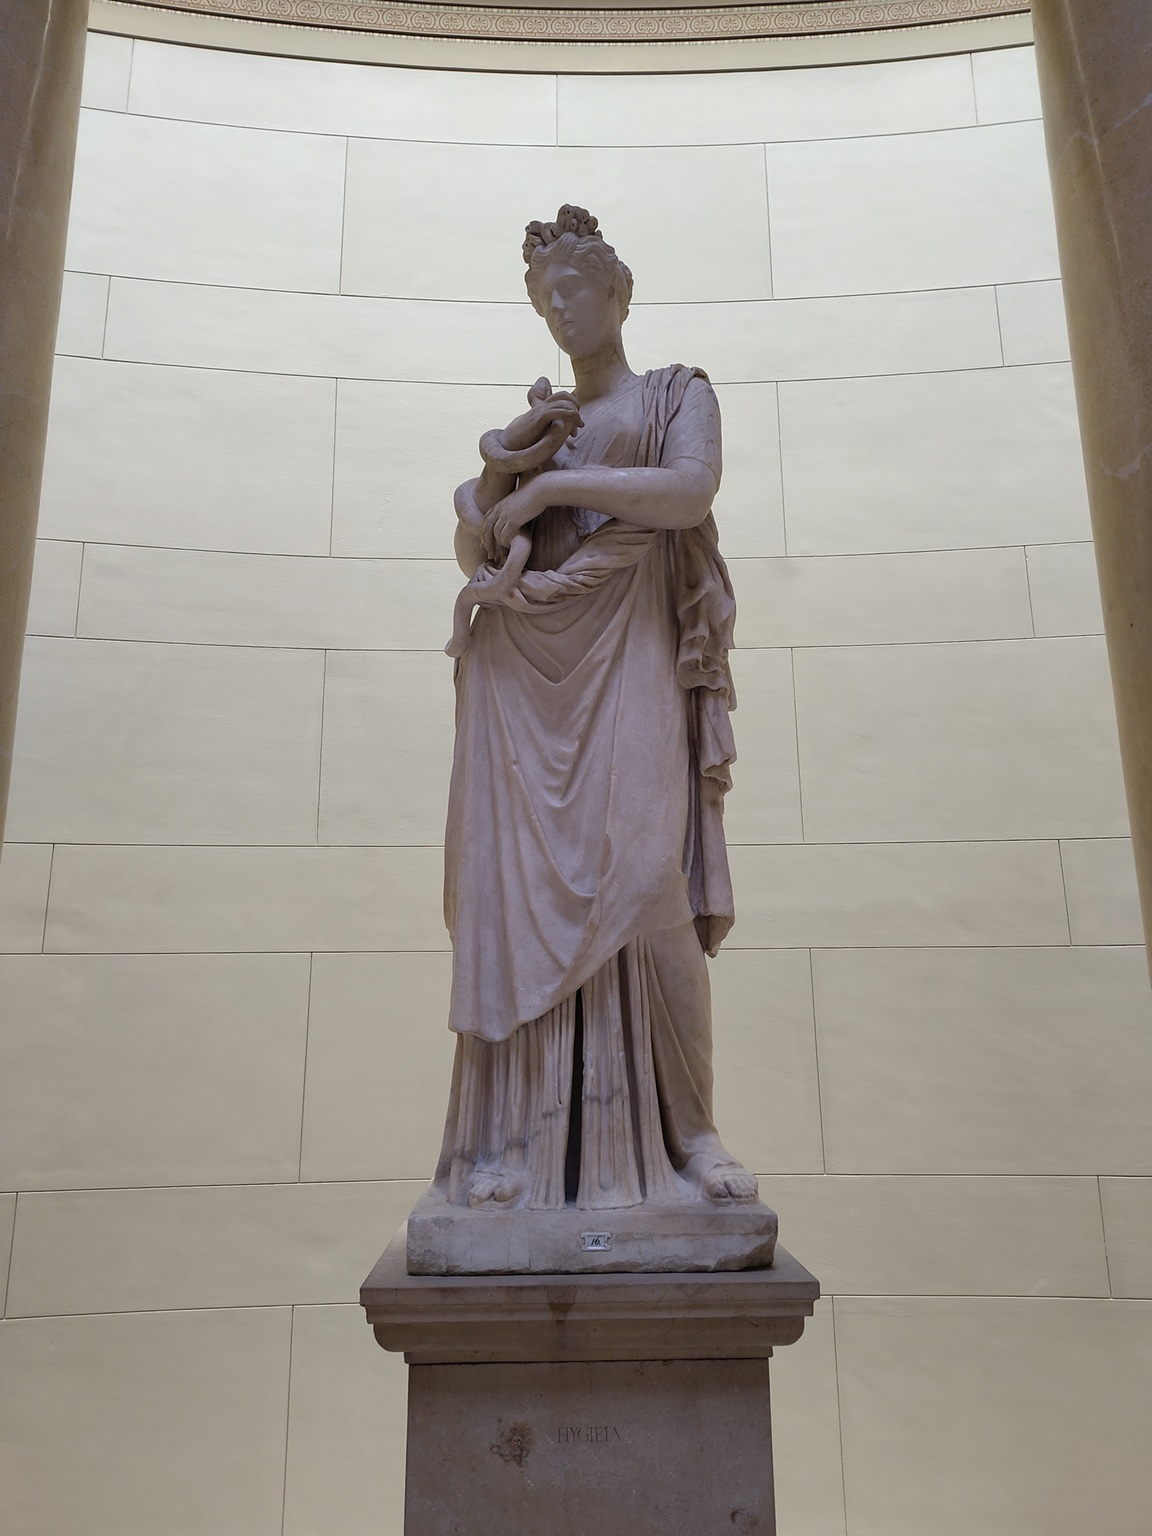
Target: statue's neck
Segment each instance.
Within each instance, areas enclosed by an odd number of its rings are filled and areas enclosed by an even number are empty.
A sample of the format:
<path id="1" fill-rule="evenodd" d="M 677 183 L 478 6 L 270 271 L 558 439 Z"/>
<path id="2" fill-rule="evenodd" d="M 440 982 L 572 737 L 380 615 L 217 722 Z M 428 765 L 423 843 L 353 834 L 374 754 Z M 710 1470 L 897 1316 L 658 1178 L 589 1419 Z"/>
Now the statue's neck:
<path id="1" fill-rule="evenodd" d="M 576 397 L 582 405 L 590 404 L 599 399 L 613 395 L 636 377 L 629 366 L 618 337 L 608 346 L 589 357 L 572 359 Z"/>

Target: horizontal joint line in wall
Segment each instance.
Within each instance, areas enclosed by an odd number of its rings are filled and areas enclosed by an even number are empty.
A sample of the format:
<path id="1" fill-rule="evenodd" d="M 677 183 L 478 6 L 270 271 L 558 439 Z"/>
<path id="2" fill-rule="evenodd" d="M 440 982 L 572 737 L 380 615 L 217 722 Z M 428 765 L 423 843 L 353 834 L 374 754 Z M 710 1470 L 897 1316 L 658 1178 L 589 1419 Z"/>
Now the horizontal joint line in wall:
<path id="1" fill-rule="evenodd" d="M 58 352 L 54 356 L 139 367 L 166 368 L 280 378 L 296 378 L 353 383 L 383 383 L 410 387 L 512 389 L 526 387 L 523 380 L 481 381 L 462 379 L 397 379 L 365 374 L 310 372 L 302 370 L 243 367 L 234 365 L 173 361 L 80 352 Z M 848 382 L 887 378 L 920 378 L 961 374 L 1011 372 L 1037 368 L 1070 367 L 1067 357 L 1032 361 L 927 368 L 917 370 L 897 369 L 876 373 L 838 373 L 756 378 L 711 378 L 716 388 Z M 411 302 L 442 302 L 414 300 Z"/>
<path id="2" fill-rule="evenodd" d="M 360 1301 L 353 1299 L 346 1301 L 301 1301 L 223 1304 L 166 1308 L 127 1308 L 96 1311 L 8 1314 L 2 1322 L 10 1323 L 62 1320 L 72 1318 L 180 1315 L 248 1311 L 276 1311 L 289 1312 L 298 1307 L 345 1307 L 360 1312 Z M 842 1292 L 822 1291 L 819 1301 L 845 1300 L 976 1301 L 1018 1300 L 1031 1302 L 1066 1301 L 1146 1304 L 1148 1298 L 1138 1296 L 1116 1297 L 1102 1291 L 1076 1294 L 1038 1294 L 1025 1292 L 996 1292 L 980 1291 L 958 1292 Z"/>
<path id="3" fill-rule="evenodd" d="M 923 847 L 1027 845 L 1046 845 L 1060 842 L 1129 842 L 1128 834 L 1069 834 L 1054 833 L 1041 836 L 1006 837 L 965 837 L 900 838 L 859 840 L 778 840 L 747 842 L 729 842 L 729 846 L 772 848 L 815 847 Z M 6 840 L 4 846 L 86 848 L 191 848 L 257 851 L 268 849 L 366 848 L 441 849 L 442 843 L 420 844 L 321 844 L 149 843 L 145 844 L 12 838 Z"/>
<path id="4" fill-rule="evenodd" d="M 85 544 L 89 547 L 132 551 L 145 550 L 183 554 L 202 554 L 244 558 L 297 560 L 336 563 L 346 562 L 383 564 L 407 562 L 432 563 L 450 566 L 457 565 L 453 555 L 373 555 L 313 553 L 277 550 L 228 549 L 212 546 L 199 546 L 129 542 L 123 540 L 64 537 L 49 534 L 39 536 L 38 542 L 80 545 Z M 740 558 L 773 558 L 769 557 L 735 557 Z M 1091 541 L 1065 541 L 1087 543 Z"/>
<path id="5" fill-rule="evenodd" d="M 786 150 L 795 145 L 820 144 L 855 144 L 863 141 L 918 138 L 1043 122 L 1039 114 L 982 121 L 974 111 L 972 121 L 916 128 L 841 134 L 823 134 L 794 138 L 743 138 L 737 139 L 610 143 L 573 138 L 555 141 L 544 138 L 523 140 L 424 138 L 368 134 L 330 129 L 298 127 L 287 128 L 272 124 L 256 124 L 138 110 L 83 105 L 83 111 L 108 116 L 264 134 L 289 135 L 305 138 L 342 140 L 364 144 L 413 145 L 480 150 L 540 151 L 599 150 L 607 154 L 632 151 L 757 148 Z"/>
<path id="6" fill-rule="evenodd" d="M 219 1181 L 154 1185 L 144 1184 L 54 1186 L 25 1186 L 20 1189 L 1 1193 L 20 1193 L 31 1197 L 81 1195 L 129 1194 L 162 1191 L 226 1191 L 250 1189 L 285 1189 L 381 1185 L 414 1185 L 423 1188 L 433 1176 L 429 1173 L 408 1175 L 355 1178 Z"/>
<path id="7" fill-rule="evenodd" d="M 44 534 L 37 542 L 80 545 L 96 548 L 139 550 L 277 559 L 290 559 L 338 562 L 396 563 L 400 561 L 456 565 L 453 555 L 385 555 L 345 553 L 309 553 L 297 551 L 270 551 L 153 543 Z M 895 550 L 817 551 L 794 555 L 766 554 L 725 556 L 728 565 L 757 562 L 878 559 L 949 554 L 977 554 L 991 551 L 1091 547 L 1093 540 L 1089 538 L 1063 539 L 1044 543 L 1033 541 L 1025 543 L 922 547 Z"/>
<path id="8" fill-rule="evenodd" d="M 751 304 L 795 304 L 844 299 L 902 297 L 933 293 L 960 293 L 1051 284 L 1061 281 L 1058 271 L 1047 277 L 1026 278 L 979 283 L 935 285 L 906 288 L 722 299 L 655 301 L 637 301 L 629 306 L 633 310 L 708 305 Z M 66 273 L 104 277 L 117 282 L 151 284 L 164 287 L 187 287 L 261 293 L 292 294 L 307 297 L 380 299 L 394 302 L 472 304 L 529 309 L 531 305 L 529 299 L 467 299 L 367 293 L 361 294 L 334 289 L 314 290 L 256 286 L 242 283 L 217 283 L 194 279 L 161 277 L 112 272 L 95 272 L 88 269 L 68 267 Z"/>
<path id="9" fill-rule="evenodd" d="M 37 634 L 29 630 L 31 637 L 70 643 L 83 642 L 93 644 L 167 646 L 175 648 L 314 654 L 332 652 L 372 655 L 443 655 L 442 647 L 433 645 L 427 647 L 353 646 L 320 643 L 312 644 L 244 641 L 151 639 L 137 636 Z M 860 641 L 853 642 L 789 644 L 785 642 L 776 645 L 735 647 L 732 654 L 776 653 L 786 651 L 820 652 L 945 647 L 1034 644 L 1052 640 L 1088 640 L 1102 638 L 1102 631 L 1089 631 L 1075 634 L 987 636 L 948 640 Z"/>

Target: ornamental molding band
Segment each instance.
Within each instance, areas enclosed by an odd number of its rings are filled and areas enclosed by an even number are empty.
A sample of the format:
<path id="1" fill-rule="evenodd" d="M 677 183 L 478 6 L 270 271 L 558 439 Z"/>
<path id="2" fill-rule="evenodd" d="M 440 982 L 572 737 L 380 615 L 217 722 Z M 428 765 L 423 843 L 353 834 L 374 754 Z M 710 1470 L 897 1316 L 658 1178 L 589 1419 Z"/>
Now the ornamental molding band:
<path id="1" fill-rule="evenodd" d="M 499 7 L 399 4 L 386 0 L 134 0 L 145 8 L 300 27 L 314 27 L 383 35 L 549 43 L 619 43 L 702 42 L 740 39 L 809 38 L 934 26 L 1030 13 L 1030 0 L 847 0 L 837 4 L 802 5 L 791 3 L 638 9 L 607 9 L 546 7 L 537 5 Z"/>

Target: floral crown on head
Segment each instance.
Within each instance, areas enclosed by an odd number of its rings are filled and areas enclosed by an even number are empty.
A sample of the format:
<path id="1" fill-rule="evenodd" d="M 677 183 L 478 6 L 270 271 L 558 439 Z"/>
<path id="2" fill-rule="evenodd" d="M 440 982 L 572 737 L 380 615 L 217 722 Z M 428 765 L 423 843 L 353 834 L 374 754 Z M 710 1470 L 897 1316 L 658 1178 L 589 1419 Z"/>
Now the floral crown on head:
<path id="1" fill-rule="evenodd" d="M 566 234 L 571 234 L 580 239 L 593 238 L 600 241 L 608 252 L 615 254 L 612 247 L 607 245 L 598 226 L 598 220 L 585 209 L 572 205 L 565 204 L 559 209 L 554 222 L 531 221 L 526 227 L 523 254 L 524 262 L 530 264 L 536 252 L 550 246 Z"/>

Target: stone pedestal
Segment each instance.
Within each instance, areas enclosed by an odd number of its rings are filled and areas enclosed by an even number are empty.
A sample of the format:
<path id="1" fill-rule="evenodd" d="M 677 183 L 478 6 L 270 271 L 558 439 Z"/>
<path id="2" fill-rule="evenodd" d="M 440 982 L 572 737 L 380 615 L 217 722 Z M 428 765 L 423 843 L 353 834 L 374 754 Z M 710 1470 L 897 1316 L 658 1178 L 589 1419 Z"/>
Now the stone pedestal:
<path id="1" fill-rule="evenodd" d="M 402 1231 L 362 1286 L 361 1302 L 382 1348 L 403 1352 L 410 1366 L 405 1536 L 745 1536 L 775 1533 L 768 1364 L 773 1348 L 797 1341 L 820 1293 L 816 1279 L 780 1247 L 771 1268 L 729 1273 L 458 1276 L 408 1275 Z"/>

